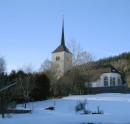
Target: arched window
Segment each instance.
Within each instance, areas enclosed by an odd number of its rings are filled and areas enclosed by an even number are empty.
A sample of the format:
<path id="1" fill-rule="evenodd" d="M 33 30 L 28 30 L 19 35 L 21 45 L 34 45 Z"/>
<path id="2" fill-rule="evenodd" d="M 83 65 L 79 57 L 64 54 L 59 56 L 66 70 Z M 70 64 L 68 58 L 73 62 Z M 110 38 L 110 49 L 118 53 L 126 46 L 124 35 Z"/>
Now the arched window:
<path id="1" fill-rule="evenodd" d="M 121 86 L 122 84 L 121 80 L 122 79 L 118 78 L 118 86 Z"/>
<path id="2" fill-rule="evenodd" d="M 113 80 L 111 76 L 110 79 L 110 86 L 113 86 Z"/>
<path id="3" fill-rule="evenodd" d="M 113 86 L 115 86 L 115 77 L 113 77 Z"/>
<path id="4" fill-rule="evenodd" d="M 106 75 L 104 78 L 104 86 L 107 87 L 108 85 L 108 77 Z"/>

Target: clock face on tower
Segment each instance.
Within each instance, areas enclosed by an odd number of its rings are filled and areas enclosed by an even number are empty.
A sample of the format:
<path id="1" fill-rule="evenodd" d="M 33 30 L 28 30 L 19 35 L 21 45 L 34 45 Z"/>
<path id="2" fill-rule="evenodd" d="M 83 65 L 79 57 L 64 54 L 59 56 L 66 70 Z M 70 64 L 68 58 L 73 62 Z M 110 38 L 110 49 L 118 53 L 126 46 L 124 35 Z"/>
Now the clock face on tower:
<path id="1" fill-rule="evenodd" d="M 60 60 L 60 56 L 56 56 L 56 61 L 59 61 Z"/>

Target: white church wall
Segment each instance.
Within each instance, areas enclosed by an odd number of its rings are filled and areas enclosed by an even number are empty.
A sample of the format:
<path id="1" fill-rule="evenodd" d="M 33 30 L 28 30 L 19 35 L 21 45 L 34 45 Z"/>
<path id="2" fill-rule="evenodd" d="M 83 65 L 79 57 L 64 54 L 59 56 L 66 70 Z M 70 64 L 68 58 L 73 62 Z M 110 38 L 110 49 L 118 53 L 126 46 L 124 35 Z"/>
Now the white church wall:
<path id="1" fill-rule="evenodd" d="M 71 54 L 64 51 L 60 52 L 52 53 L 52 63 L 56 65 L 58 65 L 57 72 L 58 77 L 62 76 L 64 73 L 72 67 L 72 55 Z"/>
<path id="2" fill-rule="evenodd" d="M 64 51 L 62 52 L 52 53 L 52 63 L 53 65 L 57 65 L 57 76 L 59 76 L 59 77 L 63 75 L 64 73 Z"/>
<path id="3" fill-rule="evenodd" d="M 108 79 L 108 85 L 106 87 L 109 86 L 120 86 L 122 85 L 122 79 L 120 74 L 118 73 L 103 73 L 97 81 L 91 83 L 92 87 L 105 87 L 104 85 L 104 78 L 107 77 Z M 113 81 L 112 83 L 113 80 L 111 82 L 111 78 L 112 80 L 113 78 L 115 79 L 114 83 L 115 81 L 114 85 L 113 85 Z"/>

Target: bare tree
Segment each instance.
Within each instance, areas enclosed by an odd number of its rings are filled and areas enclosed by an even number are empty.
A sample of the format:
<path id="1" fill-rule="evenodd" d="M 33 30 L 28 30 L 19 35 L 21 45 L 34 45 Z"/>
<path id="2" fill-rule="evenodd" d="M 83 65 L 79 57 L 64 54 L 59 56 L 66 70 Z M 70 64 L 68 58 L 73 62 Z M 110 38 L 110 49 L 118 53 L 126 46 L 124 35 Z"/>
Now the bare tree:
<path id="1" fill-rule="evenodd" d="M 93 60 L 94 59 L 91 53 L 88 52 L 83 50 L 84 49 L 80 46 L 81 45 L 76 42 L 77 41 L 72 40 L 69 44 L 69 48 L 71 52 L 73 55 L 73 66 L 81 65 L 85 63 L 89 63 L 88 62 Z"/>
<path id="2" fill-rule="evenodd" d="M 24 101 L 25 105 L 24 103 L 25 106 L 24 106 L 26 109 L 26 104 L 30 99 L 30 94 L 33 89 L 34 89 L 35 85 L 35 74 L 28 72 L 30 73 L 25 73 L 24 71 L 20 70 L 18 72 L 17 70 L 17 74 L 15 71 L 12 75 L 12 81 L 16 83 L 17 83 L 17 84 L 14 90 L 13 95 L 13 99 L 17 101 L 21 101 L 20 102 Z"/>
<path id="3" fill-rule="evenodd" d="M 4 73 L 6 68 L 6 65 L 4 57 L 0 57 L 0 73 Z"/>
<path id="4" fill-rule="evenodd" d="M 75 68 L 76 69 L 72 69 L 70 72 L 70 76 L 71 80 L 73 83 L 73 92 L 76 86 L 76 90 L 78 87 L 78 91 L 79 89 L 81 94 L 82 92 L 82 88 L 83 90 L 86 85 L 85 84 L 86 82 L 89 88 L 91 86 L 90 82 L 91 84 L 91 73 L 90 73 L 91 71 L 93 58 L 92 54 L 86 51 L 83 51 L 83 50 L 77 42 L 73 41 L 70 44 L 70 49 L 73 55 L 73 65 Z M 78 76 L 79 75 L 81 76 Z"/>
<path id="5" fill-rule="evenodd" d="M 54 92 L 58 92 L 56 91 L 58 88 L 58 87 L 57 83 L 59 78 L 58 75 L 59 72 L 58 69 L 59 66 L 58 65 L 53 63 L 51 67 L 51 70 L 45 72 L 50 80 L 50 89 L 52 97 L 54 94 Z"/>
<path id="6" fill-rule="evenodd" d="M 80 43 L 79 45 L 76 41 L 72 40 L 73 41 L 69 42 L 69 46 L 68 44 L 69 49 L 71 52 L 73 56 L 72 61 L 73 66 L 75 66 L 79 64 L 79 62 L 80 54 L 83 50 L 80 45 Z"/>
<path id="7" fill-rule="evenodd" d="M 5 113 L 7 113 L 9 108 L 8 109 L 9 105 L 8 107 L 11 97 L 12 93 L 11 91 L 12 87 L 13 87 L 17 84 L 16 83 L 12 83 L 14 84 L 11 84 L 0 89 L 0 113 L 2 114 L 2 118 L 6 117 L 5 116 Z"/>
<path id="8" fill-rule="evenodd" d="M 33 73 L 34 71 L 34 67 L 31 63 L 27 65 L 23 65 L 25 66 L 20 69 L 21 70 L 22 70 L 26 73 Z"/>
<path id="9" fill-rule="evenodd" d="M 52 64 L 50 60 L 48 59 L 46 59 L 41 65 L 40 69 L 38 69 L 42 72 L 45 72 L 51 70 L 51 64 Z"/>
<path id="10" fill-rule="evenodd" d="M 26 75 L 24 77 L 22 76 L 20 76 L 16 78 L 16 82 L 17 82 L 19 86 L 18 86 L 20 91 L 19 92 L 21 91 L 22 95 L 24 99 L 24 104 L 25 102 L 24 106 L 26 109 L 26 104 L 29 100 L 30 98 L 30 94 L 33 89 L 34 89 L 35 85 L 35 76 L 31 74 Z"/>
<path id="11" fill-rule="evenodd" d="M 48 59 L 47 59 L 41 64 L 40 71 L 45 73 L 47 75 L 50 80 L 50 87 L 52 97 L 53 96 L 55 91 L 56 92 L 58 91 L 56 91 L 58 87 L 56 86 L 58 86 L 57 82 L 58 76 L 57 77 L 58 73 L 58 68 L 59 66 L 57 64 L 53 63 Z"/>

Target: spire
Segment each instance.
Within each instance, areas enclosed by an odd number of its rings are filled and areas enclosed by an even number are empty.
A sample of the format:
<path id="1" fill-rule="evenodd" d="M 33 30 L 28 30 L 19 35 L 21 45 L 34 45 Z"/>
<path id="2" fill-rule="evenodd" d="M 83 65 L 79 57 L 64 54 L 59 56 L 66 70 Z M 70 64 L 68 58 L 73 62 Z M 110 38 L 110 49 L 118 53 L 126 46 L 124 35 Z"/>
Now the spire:
<path id="1" fill-rule="evenodd" d="M 52 53 L 58 52 L 65 51 L 69 53 L 71 53 L 67 47 L 65 45 L 64 30 L 64 16 L 63 16 L 62 29 L 61 42 L 61 43 Z"/>
<path id="2" fill-rule="evenodd" d="M 63 16 L 62 29 L 61 42 L 61 46 L 65 46 L 65 42 L 64 33 L 64 16 Z"/>

